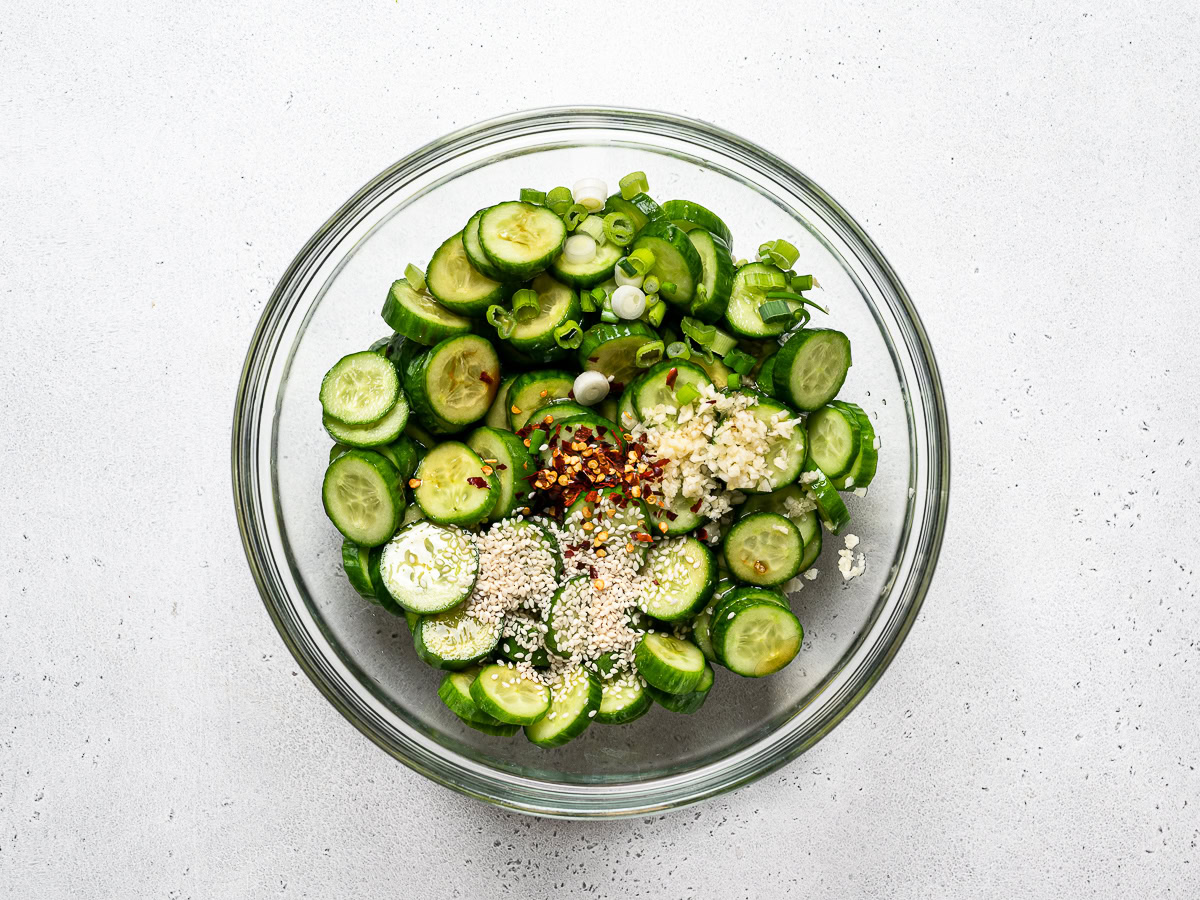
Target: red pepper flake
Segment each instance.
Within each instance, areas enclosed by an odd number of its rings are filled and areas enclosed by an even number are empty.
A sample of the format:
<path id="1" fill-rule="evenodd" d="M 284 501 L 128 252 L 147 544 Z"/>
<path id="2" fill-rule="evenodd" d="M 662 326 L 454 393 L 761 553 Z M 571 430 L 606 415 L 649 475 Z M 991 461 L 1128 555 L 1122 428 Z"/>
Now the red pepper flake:
<path id="1" fill-rule="evenodd" d="M 477 476 L 474 476 L 467 479 L 468 484 L 480 489 L 489 489 L 489 484 L 485 478 Z"/>
<path id="2" fill-rule="evenodd" d="M 698 499 L 695 504 L 690 507 L 690 512 L 694 513 L 698 512 L 702 504 L 702 499 Z"/>
<path id="3" fill-rule="evenodd" d="M 501 463 L 498 463 L 495 468 L 502 471 L 507 469 L 508 468 L 505 464 Z"/>
<path id="4" fill-rule="evenodd" d="M 625 384 L 620 382 L 614 382 L 616 381 L 610 383 L 610 391 L 614 393 L 618 393 L 625 388 Z"/>
<path id="5" fill-rule="evenodd" d="M 494 380 L 490 374 L 486 371 L 481 371 L 479 377 L 480 380 L 489 385 L 494 384 Z"/>
<path id="6" fill-rule="evenodd" d="M 590 362 L 595 362 L 599 361 L 599 357 L 589 357 L 588 360 Z"/>
<path id="7" fill-rule="evenodd" d="M 708 540 L 708 534 L 706 529 L 702 528 L 698 530 L 697 535 L 701 540 L 706 541 Z"/>
<path id="8" fill-rule="evenodd" d="M 661 513 L 671 521 L 675 521 L 679 516 L 670 510 L 664 507 L 661 507 Z M 660 525 L 664 523 L 660 523 Z"/>
<path id="9" fill-rule="evenodd" d="M 594 580 L 597 578 L 597 572 L 595 567 L 589 565 L 588 569 L 590 577 Z"/>
<path id="10" fill-rule="evenodd" d="M 668 388 L 672 388 L 677 380 L 678 370 L 676 367 L 672 367 L 667 374 L 665 383 Z"/>
<path id="11" fill-rule="evenodd" d="M 575 554 L 575 550 L 569 548 L 564 551 L 564 558 L 572 558 Z"/>

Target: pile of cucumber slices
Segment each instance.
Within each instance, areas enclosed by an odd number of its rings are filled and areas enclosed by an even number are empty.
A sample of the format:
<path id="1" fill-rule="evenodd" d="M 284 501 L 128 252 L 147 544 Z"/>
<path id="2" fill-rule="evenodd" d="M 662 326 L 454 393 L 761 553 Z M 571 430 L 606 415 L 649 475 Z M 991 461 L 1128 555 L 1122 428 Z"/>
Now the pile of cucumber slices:
<path id="1" fill-rule="evenodd" d="M 445 672 L 437 693 L 462 723 L 489 734 L 511 735 L 521 728 L 539 746 L 560 746 L 596 721 L 613 725 L 638 719 L 654 702 L 680 714 L 699 710 L 714 682 L 714 667 L 752 678 L 776 673 L 797 655 L 804 635 L 783 587 L 818 561 L 824 530 L 839 534 L 850 520 L 840 492 L 863 492 L 875 475 L 879 443 L 869 416 L 856 404 L 836 399 L 851 365 L 850 340 L 840 331 L 811 325 L 812 316 L 829 312 L 813 298 L 819 282 L 794 268 L 800 254 L 787 240 L 767 241 L 750 260 L 734 257 L 731 231 L 717 214 L 690 200 L 651 200 L 644 173 L 630 173 L 611 195 L 600 179 L 583 179 L 571 189 L 521 190 L 519 197 L 477 210 L 435 250 L 425 270 L 411 264 L 390 288 L 381 313 L 393 333 L 337 361 L 319 386 L 324 427 L 335 442 L 321 488 L 325 512 L 344 538 L 342 557 L 347 579 L 362 596 L 408 621 L 419 658 Z M 603 440 L 614 458 L 628 451 L 647 409 L 683 408 L 713 390 L 748 394 L 752 414 L 800 421 L 778 448 L 768 492 L 743 491 L 746 501 L 719 521 L 707 521 L 688 506 L 654 508 L 638 493 L 616 488 L 558 503 L 537 488 L 539 474 L 554 464 L 551 447 Z M 629 666 L 595 658 L 566 670 L 556 653 L 554 611 L 578 603 L 590 580 L 564 565 L 564 515 L 612 501 L 611 520 L 646 526 L 638 561 L 655 585 L 629 611 L 640 635 Z M 479 533 L 498 522 L 544 547 L 558 589 L 547 610 L 522 610 L 503 627 L 470 614 L 480 569 Z M 524 630 L 533 640 L 505 637 Z"/>

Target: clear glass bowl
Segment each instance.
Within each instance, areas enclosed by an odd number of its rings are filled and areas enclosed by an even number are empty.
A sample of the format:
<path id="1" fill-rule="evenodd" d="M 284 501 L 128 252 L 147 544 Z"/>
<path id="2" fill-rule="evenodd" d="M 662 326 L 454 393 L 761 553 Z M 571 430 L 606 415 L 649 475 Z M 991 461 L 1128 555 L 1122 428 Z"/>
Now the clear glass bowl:
<path id="1" fill-rule="evenodd" d="M 398 760 L 445 786 L 502 806 L 543 815 L 586 817 L 632 815 L 691 803 L 747 783 L 793 759 L 829 732 L 873 686 L 903 642 L 927 591 L 942 539 L 948 499 L 949 462 L 946 408 L 934 357 L 917 313 L 890 265 L 854 220 L 818 186 L 786 162 L 728 132 L 698 121 L 658 113 L 621 109 L 547 109 L 514 114 L 452 133 L 404 158 L 363 187 L 306 244 L 283 276 L 254 333 L 238 390 L 233 433 L 233 482 L 238 521 L 251 569 L 274 623 L 304 671 L 348 720 Z M 378 314 L 389 286 L 410 261 L 421 262 L 478 207 L 515 195 L 523 185 L 545 188 L 594 174 L 610 181 L 633 169 L 646 171 L 654 197 L 693 199 L 719 212 L 736 236 L 735 253 L 751 257 L 762 240 L 785 236 L 800 249 L 800 269 L 816 274 L 832 313 L 830 323 L 852 337 L 854 362 L 842 396 L 860 402 L 872 415 L 882 442 L 880 470 L 866 498 L 847 498 L 867 559 L 866 574 L 844 585 L 835 567 L 841 540 L 828 535 L 818 567 L 825 571 L 792 602 L 806 632 L 801 655 L 780 674 L 760 681 L 720 672 L 703 711 L 686 717 L 657 708 L 630 726 L 596 726 L 563 748 L 546 752 L 523 740 L 488 737 L 459 724 L 434 694 L 440 675 L 415 658 L 405 623 L 355 595 L 340 568 L 340 537 L 324 515 L 318 495 L 330 441 L 321 427 L 317 385 L 331 363 L 388 332 Z"/>

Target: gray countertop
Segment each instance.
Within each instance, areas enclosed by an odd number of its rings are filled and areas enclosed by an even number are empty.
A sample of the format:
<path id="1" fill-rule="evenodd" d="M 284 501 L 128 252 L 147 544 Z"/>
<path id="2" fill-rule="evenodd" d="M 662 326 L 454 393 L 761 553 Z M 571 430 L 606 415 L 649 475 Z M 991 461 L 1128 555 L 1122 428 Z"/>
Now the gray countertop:
<path id="1" fill-rule="evenodd" d="M 1199 22 L 1188 3 L 894 4 L 658 4 L 636 13 L 584 3 L 541 13 L 499 4 L 248 2 L 226 5 L 15 1 L 0 16 L 0 549 L 0 897 L 179 898 L 589 895 L 675 897 L 1197 896 L 1200 892 L 1200 615 L 1196 605 L 1200 490 L 1200 303 Z M 708 119 L 762 144 L 809 173 L 860 220 L 898 269 L 927 324 L 947 386 L 954 450 L 951 518 L 937 576 L 914 631 L 881 683 L 831 736 L 785 769 L 727 797 L 654 818 L 604 823 L 545 822 L 495 810 L 431 784 L 381 753 L 336 713 L 294 665 L 263 609 L 241 553 L 229 488 L 229 433 L 236 380 L 251 332 L 276 279 L 308 236 L 355 189 L 399 156 L 446 131 L 515 108 L 582 102 L 650 106 Z"/>

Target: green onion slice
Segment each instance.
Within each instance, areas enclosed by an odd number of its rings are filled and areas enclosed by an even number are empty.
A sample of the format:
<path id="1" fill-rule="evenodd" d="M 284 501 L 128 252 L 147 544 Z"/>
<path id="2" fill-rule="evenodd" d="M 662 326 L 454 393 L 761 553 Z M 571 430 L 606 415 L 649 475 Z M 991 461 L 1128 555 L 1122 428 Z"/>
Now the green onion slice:
<path id="1" fill-rule="evenodd" d="M 794 245 L 783 239 L 772 240 L 761 245 L 758 250 L 759 260 L 769 261 L 783 269 L 787 269 L 794 265 L 799 256 L 799 251 Z"/>
<path id="2" fill-rule="evenodd" d="M 684 316 L 681 321 L 681 329 L 683 333 L 694 341 L 700 346 L 706 348 L 711 347 L 716 337 L 716 329 L 714 325 L 703 323 L 696 319 Z"/>
<path id="3" fill-rule="evenodd" d="M 510 337 L 515 326 L 515 321 L 509 311 L 503 307 L 496 304 L 489 306 L 486 315 L 486 320 L 496 328 L 501 338 L 506 339 Z"/>
<path id="4" fill-rule="evenodd" d="M 554 338 L 559 347 L 566 349 L 577 349 L 583 341 L 583 332 L 576 320 L 569 320 L 554 329 Z"/>
<path id="5" fill-rule="evenodd" d="M 693 384 L 685 383 L 680 387 L 676 393 L 676 398 L 678 403 L 681 407 L 689 404 L 700 396 L 699 392 Z"/>
<path id="6" fill-rule="evenodd" d="M 630 200 L 639 193 L 648 192 L 648 182 L 645 173 L 641 171 L 634 171 L 622 177 L 619 181 L 619 185 L 622 197 L 626 200 Z"/>
<path id="7" fill-rule="evenodd" d="M 689 359 L 691 355 L 690 349 L 683 341 L 675 341 L 668 345 L 666 349 L 667 356 L 670 358 L 676 358 Z"/>
<path id="8" fill-rule="evenodd" d="M 536 317 L 540 311 L 540 303 L 538 293 L 531 289 L 520 289 L 513 294 L 512 301 L 512 313 L 517 322 L 522 322 Z"/>
<path id="9" fill-rule="evenodd" d="M 736 339 L 722 330 L 714 328 L 715 333 L 712 341 L 709 347 L 715 355 L 723 357 L 736 347 Z"/>
<path id="10" fill-rule="evenodd" d="M 794 312 L 794 307 L 784 299 L 770 299 L 758 307 L 758 314 L 764 323 L 769 323 L 791 319 Z"/>
<path id="11" fill-rule="evenodd" d="M 642 368 L 646 368 L 656 363 L 662 359 L 665 351 L 665 344 L 660 340 L 645 343 L 639 347 L 635 354 L 635 362 L 638 367 Z"/>
<path id="12" fill-rule="evenodd" d="M 755 365 L 757 361 L 754 357 L 738 349 L 733 349 L 725 356 L 724 361 L 729 368 L 740 375 L 747 375 Z"/>
<path id="13" fill-rule="evenodd" d="M 520 201 L 537 205 L 545 205 L 547 198 L 546 193 L 537 189 L 525 188 L 521 188 L 519 196 Z"/>

